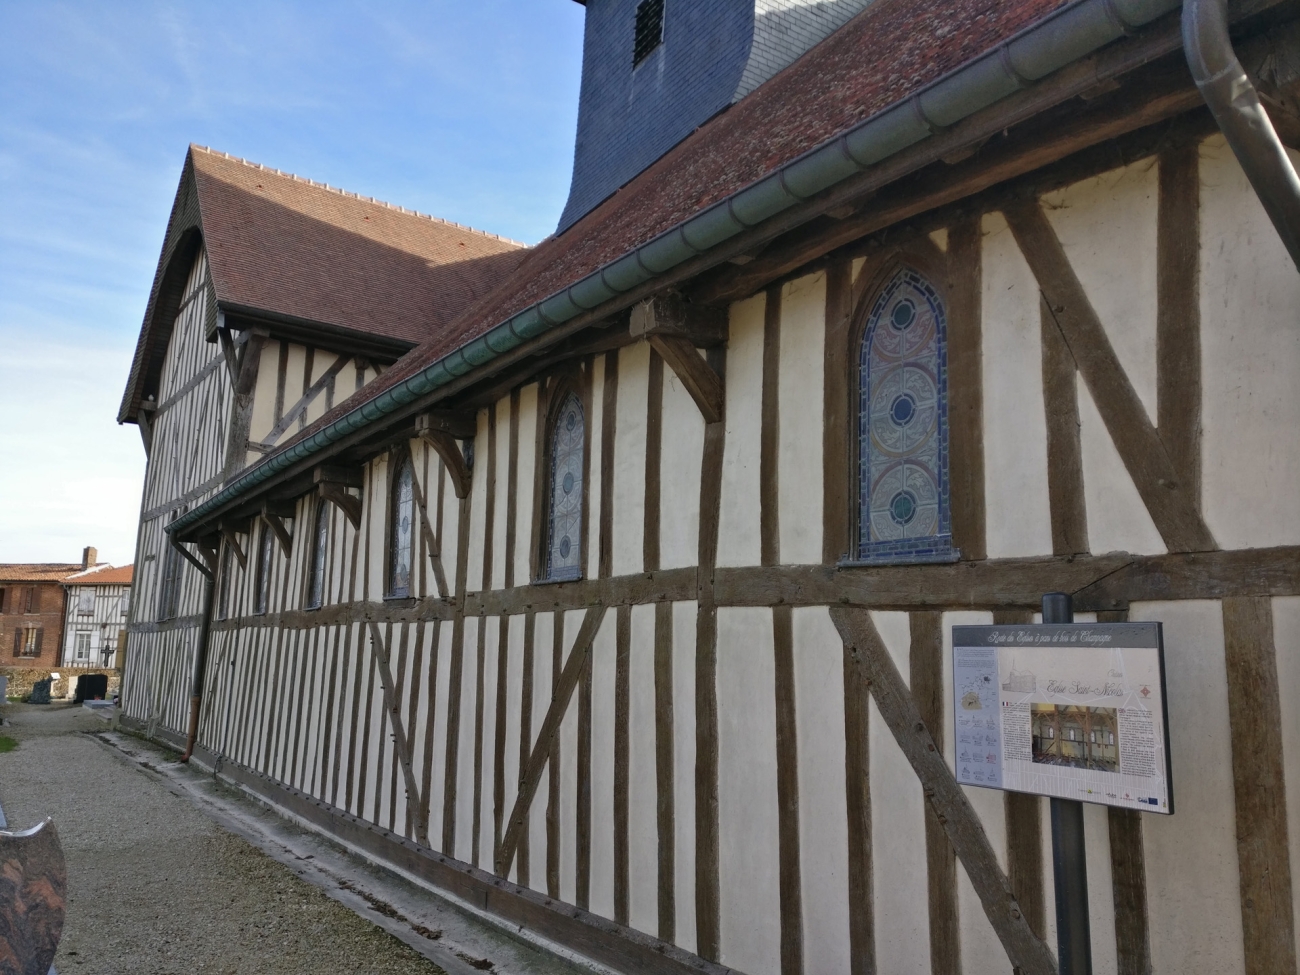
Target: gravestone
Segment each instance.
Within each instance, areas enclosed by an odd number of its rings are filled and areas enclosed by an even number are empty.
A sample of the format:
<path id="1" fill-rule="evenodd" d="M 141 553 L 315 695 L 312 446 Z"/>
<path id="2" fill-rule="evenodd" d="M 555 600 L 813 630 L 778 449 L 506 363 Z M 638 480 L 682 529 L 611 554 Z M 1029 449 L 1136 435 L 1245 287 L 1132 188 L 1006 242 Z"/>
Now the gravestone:
<path id="1" fill-rule="evenodd" d="M 98 699 L 102 699 L 107 696 L 108 676 L 104 674 L 85 674 L 78 676 L 74 703 L 81 703 Z"/>
<path id="2" fill-rule="evenodd" d="M 51 677 L 34 682 L 32 691 L 29 698 L 29 703 L 34 704 L 50 704 L 51 700 L 51 687 L 53 680 Z"/>

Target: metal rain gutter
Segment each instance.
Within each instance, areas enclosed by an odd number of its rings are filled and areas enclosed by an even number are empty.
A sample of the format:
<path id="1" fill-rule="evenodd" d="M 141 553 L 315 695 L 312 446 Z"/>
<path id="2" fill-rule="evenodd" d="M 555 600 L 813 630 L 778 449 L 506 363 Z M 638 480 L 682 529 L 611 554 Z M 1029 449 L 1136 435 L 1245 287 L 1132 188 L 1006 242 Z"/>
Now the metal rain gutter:
<path id="1" fill-rule="evenodd" d="M 356 408 L 304 440 L 266 459 L 208 500 L 165 527 L 170 534 L 183 533 L 238 497 L 353 433 L 396 412 L 522 344 L 661 275 L 685 261 L 705 253 L 737 235 L 987 107 L 1179 7 L 1179 0 L 1077 0 L 1013 36 L 991 51 L 953 71 L 829 141 L 813 149 L 561 291 L 533 305 Z"/>
<path id="2" fill-rule="evenodd" d="M 1300 178 L 1260 101 L 1258 94 L 1231 47 L 1225 0 L 1185 0 L 1182 16 L 1182 32 L 1186 59 L 1194 79 L 1214 117 L 1288 251 L 1296 267 L 1300 269 Z"/>

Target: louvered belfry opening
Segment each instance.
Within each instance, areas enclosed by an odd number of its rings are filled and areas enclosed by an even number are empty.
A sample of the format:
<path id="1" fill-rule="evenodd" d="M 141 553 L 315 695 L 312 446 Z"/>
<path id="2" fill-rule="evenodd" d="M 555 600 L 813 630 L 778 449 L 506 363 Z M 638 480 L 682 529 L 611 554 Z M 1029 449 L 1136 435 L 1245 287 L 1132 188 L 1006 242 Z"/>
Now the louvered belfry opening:
<path id="1" fill-rule="evenodd" d="M 636 9 L 633 67 L 639 64 L 656 48 L 662 43 L 663 35 L 664 0 L 641 0 Z"/>

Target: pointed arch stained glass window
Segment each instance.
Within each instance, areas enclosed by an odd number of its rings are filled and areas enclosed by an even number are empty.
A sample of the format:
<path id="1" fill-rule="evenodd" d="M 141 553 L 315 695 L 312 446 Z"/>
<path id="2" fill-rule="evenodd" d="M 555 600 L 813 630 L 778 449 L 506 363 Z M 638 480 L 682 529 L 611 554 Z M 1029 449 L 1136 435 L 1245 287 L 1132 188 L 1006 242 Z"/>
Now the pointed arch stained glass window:
<path id="1" fill-rule="evenodd" d="M 948 437 L 946 403 L 946 320 L 943 302 L 934 287 L 917 271 L 903 267 L 884 287 L 872 307 L 863 334 L 859 366 L 859 561 L 878 563 L 947 562 L 959 557 L 952 545 L 948 471 Z"/>
<path id="2" fill-rule="evenodd" d="M 565 399 L 552 428 L 551 447 L 548 547 L 546 553 L 546 579 L 556 581 L 579 579 L 581 575 L 581 547 L 585 425 L 581 403 L 576 394 L 570 393 Z"/>
<path id="3" fill-rule="evenodd" d="M 408 457 L 403 456 L 399 462 L 392 483 L 391 513 L 389 551 L 389 568 L 387 592 L 389 597 L 402 598 L 410 596 L 413 531 L 413 506 L 412 467 Z"/>

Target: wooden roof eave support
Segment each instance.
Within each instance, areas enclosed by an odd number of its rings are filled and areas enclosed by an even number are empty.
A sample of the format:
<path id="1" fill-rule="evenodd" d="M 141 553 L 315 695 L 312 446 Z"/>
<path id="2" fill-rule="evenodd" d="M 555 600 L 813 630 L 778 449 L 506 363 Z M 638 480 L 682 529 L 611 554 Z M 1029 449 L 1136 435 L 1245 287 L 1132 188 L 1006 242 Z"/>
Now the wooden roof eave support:
<path id="1" fill-rule="evenodd" d="M 439 454 L 451 475 L 456 497 L 463 499 L 469 496 L 472 483 L 472 464 L 457 444 L 457 439 L 472 440 L 476 428 L 468 425 L 465 414 L 451 411 L 431 411 L 415 417 L 415 429 L 417 436 Z"/>
<path id="2" fill-rule="evenodd" d="M 688 304 L 676 292 L 665 292 L 637 304 L 632 310 L 630 332 L 633 337 L 645 337 L 677 376 L 698 407 L 706 423 L 721 422 L 725 403 L 725 390 L 722 377 L 699 355 L 696 348 L 723 345 L 726 338 L 725 311 Z"/>
<path id="3" fill-rule="evenodd" d="M 245 553 L 239 543 L 235 530 L 223 522 L 219 529 L 221 535 L 239 563 L 241 569 L 247 570 L 247 558 Z"/>
<path id="4" fill-rule="evenodd" d="M 142 439 L 147 459 L 151 454 L 153 435 L 153 413 L 156 409 L 158 403 L 151 401 L 142 402 L 136 416 L 136 420 Z"/>
<path id="5" fill-rule="evenodd" d="M 261 517 L 272 530 L 279 542 L 286 557 L 292 556 L 292 535 L 285 525 L 280 515 L 271 509 L 268 505 L 264 505 L 261 512 Z"/>
<path id="6" fill-rule="evenodd" d="M 362 510 L 362 501 L 348 492 L 349 487 L 361 487 L 363 482 L 359 471 L 352 468 L 322 465 L 313 471 L 313 477 L 318 493 L 321 498 L 334 504 L 341 510 L 355 529 L 360 529 Z"/>

